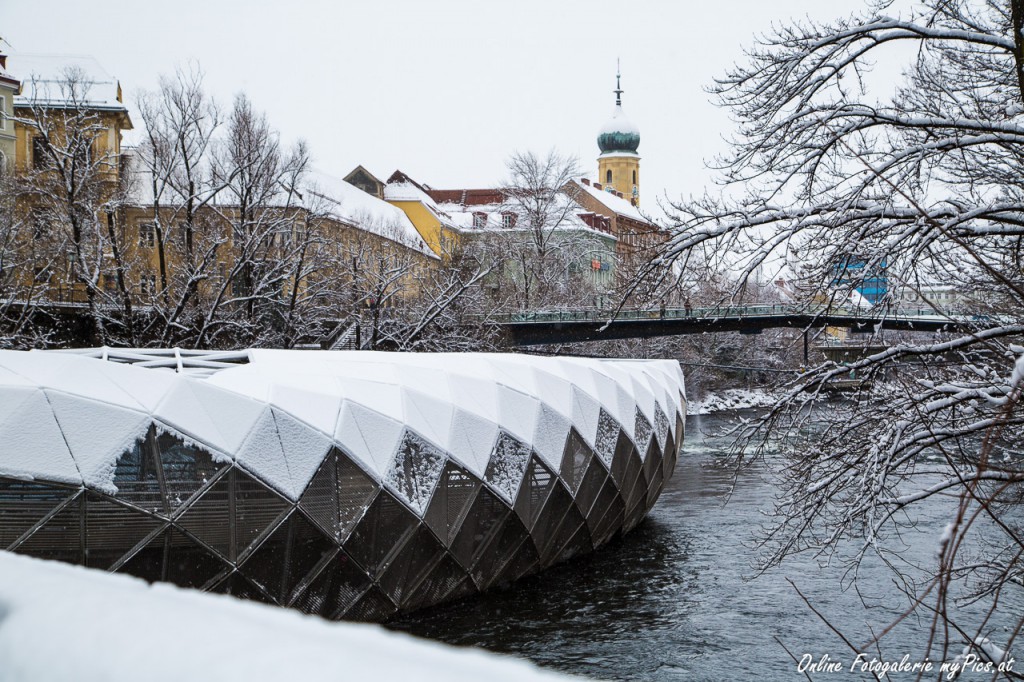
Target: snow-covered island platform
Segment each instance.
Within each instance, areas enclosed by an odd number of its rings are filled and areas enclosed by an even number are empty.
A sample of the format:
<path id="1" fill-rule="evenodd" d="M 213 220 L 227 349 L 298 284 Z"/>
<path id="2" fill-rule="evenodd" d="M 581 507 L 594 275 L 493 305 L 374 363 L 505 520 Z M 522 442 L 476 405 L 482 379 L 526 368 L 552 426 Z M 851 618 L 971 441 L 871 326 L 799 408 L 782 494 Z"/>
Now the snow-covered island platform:
<path id="1" fill-rule="evenodd" d="M 523 576 L 592 549 L 633 528 L 652 507 L 677 461 L 686 409 L 682 374 L 673 361 L 622 361 L 504 355 L 249 350 L 235 353 L 101 349 L 78 352 L 0 352 L 0 549 L 278 604 L 331 618 L 381 620 L 392 614 L 464 596 Z"/>
<path id="2" fill-rule="evenodd" d="M 179 682 L 183 680 L 216 680 L 220 682 L 255 682 L 261 680 L 298 680 L 302 682 L 336 682 L 344 680 L 405 680 L 459 682 L 557 681 L 571 679 L 511 658 L 470 649 L 450 647 L 391 632 L 374 625 L 328 622 L 294 612 L 161 584 L 149 585 L 139 580 L 0 552 L 0 682 L 56 682 L 72 680 L 79 682 Z M 174 638 L 171 651 L 166 637 L 157 633 L 166 633 Z"/>

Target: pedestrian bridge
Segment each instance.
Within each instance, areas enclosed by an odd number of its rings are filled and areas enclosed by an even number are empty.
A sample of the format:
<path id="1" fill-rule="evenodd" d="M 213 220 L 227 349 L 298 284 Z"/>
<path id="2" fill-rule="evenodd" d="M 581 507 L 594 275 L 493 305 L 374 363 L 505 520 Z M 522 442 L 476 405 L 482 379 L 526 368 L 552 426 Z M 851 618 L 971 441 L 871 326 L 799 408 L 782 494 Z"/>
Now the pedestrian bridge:
<path id="1" fill-rule="evenodd" d="M 735 331 L 754 334 L 770 328 L 790 328 L 804 330 L 829 326 L 850 328 L 854 333 L 867 333 L 882 329 L 910 331 L 954 331 L 970 328 L 985 320 L 980 316 L 965 316 L 961 313 L 930 308 L 887 311 L 841 306 L 750 305 L 746 306 L 722 306 L 710 308 L 682 308 L 623 310 L 588 309 L 513 313 L 500 317 L 499 322 L 511 344 L 519 346 L 560 343 L 624 339 Z"/>

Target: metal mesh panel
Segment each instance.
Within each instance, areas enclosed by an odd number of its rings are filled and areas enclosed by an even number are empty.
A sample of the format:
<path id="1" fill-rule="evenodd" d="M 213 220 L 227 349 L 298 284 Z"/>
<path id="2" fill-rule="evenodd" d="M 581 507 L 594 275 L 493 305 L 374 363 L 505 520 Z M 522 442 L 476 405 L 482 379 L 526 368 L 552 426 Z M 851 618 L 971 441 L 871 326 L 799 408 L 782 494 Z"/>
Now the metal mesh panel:
<path id="1" fill-rule="evenodd" d="M 495 533 L 499 532 L 502 521 L 512 510 L 485 487 L 479 491 L 475 500 L 455 539 L 451 545 L 451 552 L 464 568 L 469 569 L 473 567 L 479 556 L 483 552 Z"/>
<path id="2" fill-rule="evenodd" d="M 508 501 L 514 500 L 517 492 L 524 478 L 531 454 L 530 447 L 502 430 L 499 435 L 489 461 L 485 474 L 485 480 Z"/>
<path id="3" fill-rule="evenodd" d="M 82 512 L 84 493 L 77 496 L 42 526 L 16 546 L 15 551 L 19 553 L 42 558 L 58 560 L 73 563 L 84 563 L 84 520 Z"/>
<path id="4" fill-rule="evenodd" d="M 291 508 L 290 503 L 265 485 L 242 472 L 236 468 L 229 472 L 233 485 L 234 515 L 233 522 L 235 546 L 235 556 L 241 557 L 266 533 L 274 528 Z"/>
<path id="5" fill-rule="evenodd" d="M 328 539 L 296 510 L 252 552 L 239 569 L 244 575 L 274 598 L 277 603 L 286 604 L 290 602 L 293 590 L 321 560 L 335 550 L 336 545 Z"/>
<path id="6" fill-rule="evenodd" d="M 394 602 L 404 607 L 418 586 L 445 553 L 445 549 L 426 526 L 420 525 L 413 535 L 391 562 L 378 581 L 379 586 L 387 593 Z"/>
<path id="7" fill-rule="evenodd" d="M 649 485 L 647 493 L 646 509 L 650 510 L 656 502 L 662 491 L 664 482 L 664 478 L 663 469 L 659 466 L 655 471 Z"/>
<path id="8" fill-rule="evenodd" d="M 592 451 L 573 427 L 570 431 L 564 447 L 561 468 L 561 477 L 573 494 L 577 491 L 592 457 Z"/>
<path id="9" fill-rule="evenodd" d="M 647 482 L 643 477 L 642 464 L 635 450 L 631 450 L 627 460 L 626 470 L 620 486 L 620 493 L 627 510 L 631 509 L 641 498 L 645 497 L 647 486 Z"/>
<path id="10" fill-rule="evenodd" d="M 231 574 L 223 581 L 210 591 L 231 595 L 237 598 L 265 603 L 273 603 L 271 599 L 242 575 L 236 572 Z"/>
<path id="11" fill-rule="evenodd" d="M 86 536 L 86 565 L 95 568 L 108 569 L 143 540 L 159 528 L 165 525 L 163 521 L 92 493 L 87 493 L 85 504 Z"/>
<path id="12" fill-rule="evenodd" d="M 556 482 L 556 476 L 538 458 L 532 457 L 524 482 L 520 489 L 515 505 L 515 511 L 529 530 L 533 528 Z"/>
<path id="13" fill-rule="evenodd" d="M 499 576 L 491 584 L 502 584 L 511 582 L 536 571 L 539 567 L 539 555 L 532 539 L 527 538 L 517 549 L 511 559 L 506 564 Z"/>
<path id="14" fill-rule="evenodd" d="M 169 549 L 169 538 L 166 531 L 157 535 L 116 570 L 116 572 L 129 574 L 152 582 L 165 580 L 164 566 L 167 553 Z"/>
<path id="15" fill-rule="evenodd" d="M 168 581 L 183 587 L 201 587 L 225 569 L 229 565 L 176 529 L 171 529 L 166 532 L 168 539 L 168 549 L 164 580 Z"/>
<path id="16" fill-rule="evenodd" d="M 566 513 L 570 508 L 574 508 L 572 497 L 561 482 L 557 482 L 550 495 L 531 532 L 531 536 L 542 557 L 544 556 L 548 547 L 560 525 Z"/>
<path id="17" fill-rule="evenodd" d="M 348 620 L 357 621 L 374 622 L 384 620 L 396 612 L 397 608 L 382 591 L 375 587 L 371 587 L 359 600 L 356 604 L 339 616 Z"/>
<path id="18" fill-rule="evenodd" d="M 661 445 L 654 440 L 652 440 L 648 448 L 646 457 L 644 460 L 642 468 L 646 484 L 645 491 L 649 490 L 650 484 L 656 471 L 660 472 L 662 465 L 662 456 Z"/>
<path id="19" fill-rule="evenodd" d="M 550 539 L 545 546 L 540 546 L 541 564 L 546 566 L 561 560 L 560 557 L 569 542 L 581 527 L 585 527 L 585 521 L 575 505 L 570 505 L 566 511 L 557 527 L 552 533 Z"/>
<path id="20" fill-rule="evenodd" d="M 445 457 L 444 453 L 415 434 L 407 431 L 404 435 L 385 478 L 386 482 L 396 494 L 418 512 L 422 514 L 428 503 L 435 486 L 441 474 Z"/>
<path id="21" fill-rule="evenodd" d="M 583 516 L 587 517 L 605 482 L 608 478 L 608 474 L 598 457 L 591 457 L 589 466 L 575 495 L 575 503 Z"/>
<path id="22" fill-rule="evenodd" d="M 168 434 L 160 434 L 157 438 L 168 505 L 173 510 L 180 508 L 226 464 L 214 462 L 211 455 L 207 452 L 184 442 L 177 438 Z"/>
<path id="23" fill-rule="evenodd" d="M 231 538 L 232 536 L 230 507 L 231 483 L 229 476 L 224 476 L 211 486 L 182 513 L 177 520 L 177 524 L 208 546 L 226 558 L 233 559 Z"/>
<path id="24" fill-rule="evenodd" d="M 298 502 L 298 506 L 329 536 L 339 539 L 340 531 L 338 508 L 338 501 L 339 489 L 337 477 L 337 468 L 338 454 L 336 450 L 332 449 L 310 481 Z"/>
<path id="25" fill-rule="evenodd" d="M 450 545 L 455 538 L 481 484 L 478 479 L 465 470 L 452 463 L 446 463 L 436 490 L 424 516 L 424 521 L 445 544 Z"/>
<path id="26" fill-rule="evenodd" d="M 595 529 L 591 534 L 593 543 L 596 546 L 603 544 L 612 538 L 612 537 L 622 526 L 625 516 L 625 506 L 620 495 L 616 494 L 613 498 L 610 503 L 609 507 L 603 516 L 597 523 Z"/>
<path id="27" fill-rule="evenodd" d="M 7 549 L 25 533 L 74 493 L 71 489 L 0 477 L 0 549 Z"/>
<path id="28" fill-rule="evenodd" d="M 367 570 L 368 574 L 374 577 L 385 567 L 389 558 L 398 551 L 419 525 L 418 519 L 387 491 L 381 490 L 345 544 L 346 551 Z"/>
<path id="29" fill-rule="evenodd" d="M 593 547 L 588 529 L 585 523 L 581 523 L 576 530 L 568 540 L 559 543 L 558 547 L 558 551 L 552 563 L 559 563 L 570 559 L 578 555 L 585 554 L 592 551 Z M 559 533 L 564 536 L 569 533 L 564 529 L 569 528 L 569 524 L 563 524 L 563 529 L 564 532 Z"/>
<path id="30" fill-rule="evenodd" d="M 619 493 L 612 479 L 608 476 L 603 484 L 597 498 L 586 516 L 586 521 L 596 545 L 597 543 L 597 529 L 600 523 L 613 505 L 614 501 L 619 500 Z"/>
<path id="31" fill-rule="evenodd" d="M 408 600 L 407 608 L 436 604 L 451 598 L 467 588 L 470 593 L 476 589 L 466 572 L 451 556 L 445 555 L 431 570 Z"/>
<path id="32" fill-rule="evenodd" d="M 479 553 L 479 557 L 471 572 L 472 578 L 480 590 L 489 588 L 499 576 L 501 570 L 513 557 L 516 550 L 528 536 L 527 530 L 516 514 L 508 514 L 500 530 L 495 534 L 493 539 L 485 549 Z"/>
<path id="33" fill-rule="evenodd" d="M 624 431 L 620 431 L 610 471 L 612 477 L 620 490 L 622 489 L 627 467 L 632 455 L 635 456 L 635 447 Z"/>
<path id="34" fill-rule="evenodd" d="M 137 442 L 119 458 L 115 466 L 114 484 L 117 488 L 116 497 L 144 510 L 157 514 L 164 514 L 166 510 L 164 497 L 159 482 L 160 477 L 159 464 L 154 451 L 150 434 L 145 439 Z"/>
<path id="35" fill-rule="evenodd" d="M 674 470 L 676 451 L 675 441 L 671 433 L 667 435 L 664 447 L 664 454 L 662 462 L 662 466 L 663 480 L 668 479 L 672 474 Z"/>
<path id="36" fill-rule="evenodd" d="M 361 567 L 342 551 L 338 552 L 329 562 L 292 605 L 305 613 L 316 614 L 329 618 L 348 610 L 372 584 Z"/>
<path id="37" fill-rule="evenodd" d="M 344 453 L 340 453 L 338 459 L 338 476 L 337 481 L 339 505 L 339 524 L 338 539 L 346 538 L 366 511 L 375 494 L 380 490 L 380 485 L 371 479 L 352 461 Z"/>

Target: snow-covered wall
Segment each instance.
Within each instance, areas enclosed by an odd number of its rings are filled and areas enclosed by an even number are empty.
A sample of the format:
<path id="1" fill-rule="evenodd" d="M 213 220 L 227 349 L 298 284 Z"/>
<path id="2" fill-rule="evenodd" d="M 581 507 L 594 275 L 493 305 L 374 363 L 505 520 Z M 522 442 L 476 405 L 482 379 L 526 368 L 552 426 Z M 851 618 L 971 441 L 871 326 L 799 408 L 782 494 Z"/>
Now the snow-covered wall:
<path id="1" fill-rule="evenodd" d="M 148 585 L 140 580 L 0 552 L 0 682 L 64 682 L 112 682 L 206 680 L 249 682 L 264 680 L 296 680 L 307 682 L 354 680 L 411 680 L 455 682 L 517 682 L 521 680 L 565 680 L 569 678 L 508 657 L 432 643 L 370 625 L 334 623 L 288 611 L 216 595 L 208 595 L 163 584 Z"/>

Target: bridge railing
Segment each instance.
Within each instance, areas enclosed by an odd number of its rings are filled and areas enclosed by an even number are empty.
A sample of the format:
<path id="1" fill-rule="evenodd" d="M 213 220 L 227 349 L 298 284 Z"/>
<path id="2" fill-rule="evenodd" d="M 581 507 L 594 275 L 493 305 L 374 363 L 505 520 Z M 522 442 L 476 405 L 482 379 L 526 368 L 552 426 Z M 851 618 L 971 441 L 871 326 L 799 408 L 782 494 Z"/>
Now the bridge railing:
<path id="1" fill-rule="evenodd" d="M 759 305 L 700 308 L 672 307 L 648 309 L 625 309 L 621 310 L 597 309 L 556 310 L 513 313 L 497 316 L 498 321 L 506 323 L 589 322 L 625 321 L 692 318 L 712 320 L 723 318 L 736 318 L 804 315 L 865 321 L 880 321 L 893 318 L 931 320 L 978 321 L 981 317 L 964 315 L 962 311 L 938 310 L 931 308 L 903 309 L 892 311 L 873 311 L 869 309 L 846 306 L 832 307 L 827 306 L 805 307 L 780 304 L 759 304 Z"/>

